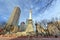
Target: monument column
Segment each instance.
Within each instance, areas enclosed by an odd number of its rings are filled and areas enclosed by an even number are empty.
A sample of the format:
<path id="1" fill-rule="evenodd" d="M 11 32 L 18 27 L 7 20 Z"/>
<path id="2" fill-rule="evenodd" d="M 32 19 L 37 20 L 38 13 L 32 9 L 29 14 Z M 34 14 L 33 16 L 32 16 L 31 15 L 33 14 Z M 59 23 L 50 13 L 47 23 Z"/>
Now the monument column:
<path id="1" fill-rule="evenodd" d="M 29 19 L 32 19 L 32 10 L 30 8 L 30 12 Z"/>
<path id="2" fill-rule="evenodd" d="M 27 26 L 26 31 L 27 33 L 34 32 L 33 26 L 32 15 L 32 10 L 30 9 L 29 17 L 27 21 Z"/>

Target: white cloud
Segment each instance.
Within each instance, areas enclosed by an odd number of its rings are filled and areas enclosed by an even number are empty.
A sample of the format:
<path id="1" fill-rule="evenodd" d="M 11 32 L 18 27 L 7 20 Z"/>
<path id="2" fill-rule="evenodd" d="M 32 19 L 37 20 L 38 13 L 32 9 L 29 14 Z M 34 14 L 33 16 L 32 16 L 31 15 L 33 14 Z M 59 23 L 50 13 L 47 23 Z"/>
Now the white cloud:
<path id="1" fill-rule="evenodd" d="M 31 5 L 31 9 L 32 8 L 35 6 Z"/>
<path id="2" fill-rule="evenodd" d="M 3 18 L 5 20 L 9 19 L 5 16 L 1 16 L 1 18 Z"/>
<path id="3" fill-rule="evenodd" d="M 40 7 L 36 7 L 35 9 L 36 11 L 40 9 Z"/>

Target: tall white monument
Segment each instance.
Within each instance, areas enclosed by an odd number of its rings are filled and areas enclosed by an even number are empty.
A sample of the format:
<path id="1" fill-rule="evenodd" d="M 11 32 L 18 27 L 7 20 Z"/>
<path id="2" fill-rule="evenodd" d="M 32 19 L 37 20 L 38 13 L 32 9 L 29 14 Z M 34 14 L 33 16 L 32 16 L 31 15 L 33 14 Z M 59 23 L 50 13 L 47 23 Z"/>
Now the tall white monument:
<path id="1" fill-rule="evenodd" d="M 32 10 L 30 9 L 29 19 L 32 19 Z"/>
<path id="2" fill-rule="evenodd" d="M 32 15 L 32 10 L 30 8 L 30 12 L 29 17 L 27 21 L 27 25 L 26 32 L 34 32 L 33 26 Z"/>

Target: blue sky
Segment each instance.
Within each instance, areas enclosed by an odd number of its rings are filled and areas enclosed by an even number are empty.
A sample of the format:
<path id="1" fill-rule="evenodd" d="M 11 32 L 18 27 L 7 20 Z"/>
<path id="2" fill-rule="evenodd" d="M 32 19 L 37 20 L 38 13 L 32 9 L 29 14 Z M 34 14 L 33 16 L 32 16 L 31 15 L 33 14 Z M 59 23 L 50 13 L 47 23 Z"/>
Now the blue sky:
<path id="1" fill-rule="evenodd" d="M 27 21 L 25 20 L 28 19 L 30 7 L 32 10 L 32 16 L 34 21 L 40 21 L 44 19 L 52 19 L 53 16 L 54 18 L 57 17 L 59 18 L 60 16 L 60 0 L 0 0 L 0 22 L 7 22 L 15 6 L 19 6 L 21 10 L 21 15 L 20 16 L 19 23 L 23 21 Z"/>

